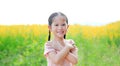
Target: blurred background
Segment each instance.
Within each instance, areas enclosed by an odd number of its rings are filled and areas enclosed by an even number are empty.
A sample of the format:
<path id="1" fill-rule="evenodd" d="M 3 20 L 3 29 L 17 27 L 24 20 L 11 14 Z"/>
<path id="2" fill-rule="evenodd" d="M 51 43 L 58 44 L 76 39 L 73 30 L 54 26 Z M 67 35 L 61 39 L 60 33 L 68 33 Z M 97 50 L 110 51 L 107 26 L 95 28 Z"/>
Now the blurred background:
<path id="1" fill-rule="evenodd" d="M 69 23 L 70 27 L 69 27 L 67 35 L 67 39 L 73 39 L 75 42 L 79 50 L 78 52 L 79 60 L 77 66 L 120 66 L 120 34 L 120 13 L 119 7 L 120 5 L 118 0 L 67 0 L 19 0 L 1 0 L 0 3 L 0 65 L 3 66 L 47 66 L 47 62 L 45 56 L 43 55 L 44 49 L 44 45 L 48 38 L 48 29 L 47 25 L 48 21 L 48 17 L 54 12 L 61 12 L 65 14 L 68 18 Z"/>

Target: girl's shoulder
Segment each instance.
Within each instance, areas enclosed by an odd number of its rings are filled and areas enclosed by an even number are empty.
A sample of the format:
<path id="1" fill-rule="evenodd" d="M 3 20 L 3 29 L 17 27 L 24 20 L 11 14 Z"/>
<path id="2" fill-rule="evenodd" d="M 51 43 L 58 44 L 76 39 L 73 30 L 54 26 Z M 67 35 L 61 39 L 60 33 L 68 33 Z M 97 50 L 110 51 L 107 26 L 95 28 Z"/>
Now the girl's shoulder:
<path id="1" fill-rule="evenodd" d="M 51 46 L 52 45 L 52 41 L 48 41 L 44 44 L 47 46 Z"/>

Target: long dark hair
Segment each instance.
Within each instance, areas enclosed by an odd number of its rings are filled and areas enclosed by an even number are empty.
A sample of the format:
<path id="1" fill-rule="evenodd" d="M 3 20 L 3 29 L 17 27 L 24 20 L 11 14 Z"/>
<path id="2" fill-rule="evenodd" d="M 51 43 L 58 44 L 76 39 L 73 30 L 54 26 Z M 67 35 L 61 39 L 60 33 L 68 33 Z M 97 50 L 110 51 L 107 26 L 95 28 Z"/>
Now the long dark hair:
<path id="1" fill-rule="evenodd" d="M 48 24 L 50 27 L 53 21 L 56 16 L 60 15 L 64 17 L 65 17 L 67 25 L 68 23 L 68 18 L 66 17 L 67 16 L 60 12 L 54 12 L 56 13 L 52 13 L 48 19 Z M 48 41 L 50 41 L 51 33 L 49 29 Z M 66 37 L 66 33 L 64 36 L 64 40 Z"/>

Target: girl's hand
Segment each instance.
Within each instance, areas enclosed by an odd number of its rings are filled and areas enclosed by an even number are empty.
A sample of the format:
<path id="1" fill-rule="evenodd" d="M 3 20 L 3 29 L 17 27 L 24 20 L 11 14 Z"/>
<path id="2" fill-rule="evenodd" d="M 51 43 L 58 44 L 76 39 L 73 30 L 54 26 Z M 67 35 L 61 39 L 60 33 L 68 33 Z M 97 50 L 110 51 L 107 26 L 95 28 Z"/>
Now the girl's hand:
<path id="1" fill-rule="evenodd" d="M 65 46 L 66 46 L 71 50 L 75 48 L 74 46 L 74 42 L 71 40 L 67 40 Z"/>
<path id="2" fill-rule="evenodd" d="M 74 48 L 72 44 L 70 44 L 66 43 L 65 47 L 68 47 L 70 50 Z"/>
<path id="3" fill-rule="evenodd" d="M 76 50 L 77 49 L 75 45 L 73 45 L 74 48 L 69 51 L 72 53 L 74 53 Z"/>

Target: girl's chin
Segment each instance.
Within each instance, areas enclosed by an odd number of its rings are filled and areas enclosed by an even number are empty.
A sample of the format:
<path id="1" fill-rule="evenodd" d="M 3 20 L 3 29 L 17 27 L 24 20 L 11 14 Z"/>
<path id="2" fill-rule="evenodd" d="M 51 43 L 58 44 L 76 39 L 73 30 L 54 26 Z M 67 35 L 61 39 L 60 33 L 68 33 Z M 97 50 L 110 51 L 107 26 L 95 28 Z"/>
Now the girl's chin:
<path id="1" fill-rule="evenodd" d="M 64 35 L 58 35 L 59 38 L 64 38 Z"/>

